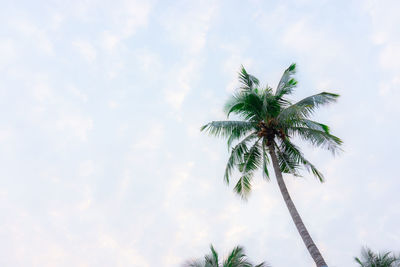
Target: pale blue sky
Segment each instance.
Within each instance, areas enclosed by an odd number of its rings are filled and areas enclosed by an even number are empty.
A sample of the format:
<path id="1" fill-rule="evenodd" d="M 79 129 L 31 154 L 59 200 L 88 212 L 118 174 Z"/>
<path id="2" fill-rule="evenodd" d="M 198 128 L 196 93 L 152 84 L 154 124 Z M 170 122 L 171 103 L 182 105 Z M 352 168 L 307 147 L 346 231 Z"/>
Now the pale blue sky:
<path id="1" fill-rule="evenodd" d="M 355 266 L 353 258 L 364 244 L 377 250 L 400 249 L 400 204 L 398 169 L 400 98 L 400 5 L 398 1 L 136 1 L 55 1 L 5 1 L 0 12 L 0 249 L 0 266 L 167 266 L 178 266 L 186 259 L 205 255 L 211 242 L 223 256 L 238 243 L 245 246 L 248 255 L 256 262 L 265 260 L 277 267 L 293 266 L 308 267 L 314 266 L 289 216 L 274 179 L 267 184 L 259 175 L 255 178 L 254 190 L 248 202 L 242 202 L 222 180 L 228 154 L 225 142 L 199 133 L 200 126 L 212 120 L 224 119 L 221 107 L 237 84 L 237 72 L 242 64 L 265 84 L 275 86 L 283 70 L 293 62 L 297 63 L 299 84 L 294 100 L 324 90 L 342 94 L 339 102 L 322 110 L 316 118 L 331 126 L 333 132 L 344 140 L 344 153 L 334 158 L 327 152 L 305 146 L 304 150 L 327 177 L 323 185 L 308 174 L 303 179 L 285 176 L 290 191 L 307 226 L 330 266 Z"/>

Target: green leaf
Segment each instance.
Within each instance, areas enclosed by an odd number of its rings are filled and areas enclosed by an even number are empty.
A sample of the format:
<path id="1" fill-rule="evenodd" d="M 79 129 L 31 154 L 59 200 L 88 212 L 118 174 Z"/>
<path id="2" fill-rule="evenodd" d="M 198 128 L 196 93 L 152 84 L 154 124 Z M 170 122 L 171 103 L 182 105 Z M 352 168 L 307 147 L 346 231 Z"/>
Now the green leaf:
<path id="1" fill-rule="evenodd" d="M 289 125 L 293 122 L 295 122 L 299 120 L 306 119 L 311 116 L 315 109 L 322 105 L 325 105 L 336 101 L 339 96 L 340 95 L 324 92 L 319 94 L 318 94 L 307 97 L 300 101 L 282 110 L 277 119 L 284 125 Z"/>
<path id="2" fill-rule="evenodd" d="M 360 266 L 365 267 L 396 267 L 400 266 L 400 255 L 395 255 L 395 254 L 391 252 L 379 253 L 375 253 L 368 248 L 366 246 L 364 249 L 363 247 L 361 254 L 361 258 L 356 257 L 354 258 L 355 260 Z"/>
<path id="3" fill-rule="evenodd" d="M 252 176 L 249 174 L 245 174 L 240 177 L 234 188 L 234 192 L 241 196 L 243 200 L 244 199 L 247 199 L 248 194 L 250 193 L 251 187 L 251 182 Z"/>
<path id="4" fill-rule="evenodd" d="M 259 143 L 260 137 L 250 149 L 249 151 L 244 153 L 244 164 L 242 168 L 241 172 L 246 173 L 252 172 L 256 170 L 260 165 L 261 157 L 260 159 L 261 154 L 259 150 L 259 146 L 258 141 Z"/>
<path id="5" fill-rule="evenodd" d="M 317 178 L 318 178 L 320 182 L 324 182 L 324 178 L 321 172 L 310 162 L 306 159 L 304 157 L 297 146 L 296 146 L 288 140 L 284 140 L 281 142 L 280 149 L 284 155 L 285 154 L 287 158 L 289 158 L 291 162 L 295 162 L 295 164 L 300 165 L 302 165 Z"/>
<path id="6" fill-rule="evenodd" d="M 241 69 L 241 70 L 239 73 L 239 80 L 242 86 L 240 88 L 245 91 L 250 91 L 254 89 L 254 87 L 259 85 L 259 80 L 254 76 L 248 73 L 247 72 L 243 66 L 242 64 Z"/>
<path id="7" fill-rule="evenodd" d="M 280 98 L 287 94 L 291 94 L 293 90 L 296 86 L 297 85 L 297 81 L 292 77 L 296 72 L 296 64 L 294 63 L 287 68 L 283 74 L 279 83 L 278 84 L 277 89 L 275 95 L 276 97 Z"/>
<path id="8" fill-rule="evenodd" d="M 230 176 L 235 166 L 238 166 L 244 162 L 245 153 L 249 152 L 248 145 L 249 143 L 256 138 L 257 138 L 257 135 L 253 133 L 249 135 L 240 142 L 232 149 L 231 154 L 228 160 L 225 171 L 224 179 L 227 184 L 229 184 L 230 178 Z"/>
<path id="9" fill-rule="evenodd" d="M 237 164 L 241 173 L 242 173 L 234 189 L 234 191 L 238 194 L 244 199 L 246 199 L 251 189 L 251 180 L 253 176 L 255 170 L 259 168 L 261 160 L 260 155 L 259 146 L 258 141 L 259 143 L 260 137 L 248 151 L 244 153 L 243 158 L 243 162 Z"/>
<path id="10" fill-rule="evenodd" d="M 251 130 L 254 130 L 254 123 L 249 122 L 245 121 L 214 121 L 205 125 L 200 128 L 201 131 L 204 131 L 213 136 L 226 138 L 230 138 L 233 134 L 232 138 L 239 137 L 243 136 Z"/>
<path id="11" fill-rule="evenodd" d="M 241 118 L 247 121 L 257 121 L 262 120 L 262 111 L 263 101 L 262 97 L 254 91 L 248 92 L 242 92 L 234 94 L 227 102 L 224 109 L 228 118 L 231 113 L 241 116 Z"/>
<path id="12" fill-rule="evenodd" d="M 269 160 L 266 149 L 266 142 L 263 142 L 262 148 L 263 152 L 262 151 L 263 159 L 263 175 L 264 179 L 269 180 L 270 180 L 270 178 L 268 168 Z"/>
<path id="13" fill-rule="evenodd" d="M 323 131 L 305 127 L 293 127 L 288 129 L 289 134 L 297 135 L 303 140 L 312 144 L 312 145 L 326 149 L 334 154 L 341 151 L 340 145 L 342 144 L 342 140 L 335 136 L 328 133 L 326 129 L 321 126 Z"/>

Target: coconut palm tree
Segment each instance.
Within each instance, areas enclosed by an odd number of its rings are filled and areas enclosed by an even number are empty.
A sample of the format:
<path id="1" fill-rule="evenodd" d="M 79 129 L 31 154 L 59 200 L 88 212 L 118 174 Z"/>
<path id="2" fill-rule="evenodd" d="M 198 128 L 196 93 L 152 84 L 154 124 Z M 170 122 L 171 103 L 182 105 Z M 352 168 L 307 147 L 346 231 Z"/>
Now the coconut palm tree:
<path id="1" fill-rule="evenodd" d="M 186 262 L 182 267 L 271 267 L 264 262 L 257 265 L 254 265 L 249 261 L 244 253 L 244 248 L 240 246 L 235 247 L 231 252 L 227 258 L 221 262 L 219 258 L 218 254 L 212 245 L 210 247 L 211 253 L 205 256 L 203 260 L 195 260 Z"/>
<path id="2" fill-rule="evenodd" d="M 302 220 L 289 194 L 281 173 L 288 173 L 296 176 L 300 176 L 299 170 L 303 168 L 311 172 L 322 182 L 324 178 L 322 174 L 311 162 L 306 159 L 300 149 L 292 141 L 292 137 L 297 137 L 315 146 L 327 149 L 334 153 L 338 151 L 342 142 L 339 138 L 331 134 L 328 126 L 310 119 L 314 111 L 319 107 L 337 101 L 338 95 L 324 92 L 307 97 L 293 104 L 288 98 L 298 83 L 293 77 L 297 66 L 293 64 L 286 69 L 275 91 L 269 86 L 261 87 L 258 79 L 246 71 L 242 65 L 239 75 L 240 87 L 226 103 L 225 109 L 228 119 L 231 114 L 237 115 L 238 120 L 214 121 L 205 125 L 200 129 L 214 136 L 226 138 L 230 150 L 230 154 L 225 171 L 224 180 L 229 184 L 232 173 L 235 168 L 240 172 L 240 176 L 234 188 L 235 192 L 245 199 L 251 190 L 251 182 L 256 170 L 261 168 L 264 177 L 268 180 L 269 176 L 268 166 L 271 161 L 280 190 L 292 218 L 308 250 L 318 267 L 327 266 L 320 252 L 313 241 Z"/>
<path id="3" fill-rule="evenodd" d="M 400 256 L 397 256 L 390 252 L 380 253 L 377 254 L 372 251 L 368 248 L 363 248 L 361 254 L 361 259 L 357 257 L 355 257 L 355 261 L 362 267 L 400 267 Z"/>

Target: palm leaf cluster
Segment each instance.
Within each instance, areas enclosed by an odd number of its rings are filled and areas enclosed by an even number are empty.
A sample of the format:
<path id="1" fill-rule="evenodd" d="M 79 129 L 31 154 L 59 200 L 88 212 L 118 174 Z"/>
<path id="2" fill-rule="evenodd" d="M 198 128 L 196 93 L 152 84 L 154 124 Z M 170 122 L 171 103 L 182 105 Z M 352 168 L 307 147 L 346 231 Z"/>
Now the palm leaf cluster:
<path id="1" fill-rule="evenodd" d="M 314 111 L 319 107 L 336 101 L 338 94 L 324 92 L 304 98 L 304 99 L 294 103 L 287 98 L 295 89 L 297 82 L 293 77 L 296 71 L 296 65 L 292 64 L 284 72 L 275 90 L 268 86 L 262 87 L 257 78 L 247 72 L 243 66 L 239 74 L 240 86 L 227 102 L 225 106 L 225 112 L 228 118 L 233 113 L 239 120 L 213 121 L 203 126 L 201 130 L 218 137 L 226 138 L 230 152 L 225 172 L 224 179 L 229 184 L 232 173 L 235 169 L 240 172 L 240 176 L 234 188 L 235 192 L 245 198 L 251 190 L 251 182 L 256 170 L 261 167 L 264 178 L 269 179 L 269 173 L 268 166 L 270 161 L 269 154 L 271 149 L 275 149 L 279 162 L 279 166 L 282 172 L 299 176 L 302 168 L 311 172 L 322 182 L 324 178 L 322 174 L 311 162 L 306 159 L 301 151 L 292 141 L 292 137 L 297 137 L 315 146 L 326 149 L 334 153 L 339 150 L 342 142 L 339 138 L 331 134 L 328 126 L 310 119 Z"/>
<path id="2" fill-rule="evenodd" d="M 218 254 L 212 245 L 210 247 L 211 253 L 205 256 L 203 260 L 197 260 L 189 261 L 182 266 L 185 267 L 270 267 L 266 263 L 262 263 L 257 265 L 254 265 L 249 261 L 244 253 L 244 248 L 240 246 L 235 247 L 231 252 L 227 258 L 222 261 L 220 261 Z"/>
<path id="3" fill-rule="evenodd" d="M 397 256 L 390 252 L 382 253 L 375 253 L 368 248 L 363 248 L 362 253 L 361 259 L 357 257 L 355 257 L 355 261 L 362 267 L 400 267 L 400 256 Z"/>

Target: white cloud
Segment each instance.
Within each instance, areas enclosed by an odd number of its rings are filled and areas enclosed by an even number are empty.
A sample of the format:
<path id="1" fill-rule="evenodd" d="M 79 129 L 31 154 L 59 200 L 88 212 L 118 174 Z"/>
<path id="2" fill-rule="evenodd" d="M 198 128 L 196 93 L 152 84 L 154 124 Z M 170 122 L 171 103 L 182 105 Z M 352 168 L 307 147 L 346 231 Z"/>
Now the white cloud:
<path id="1" fill-rule="evenodd" d="M 29 44 L 32 45 L 36 46 L 41 50 L 50 55 L 54 53 L 53 43 L 48 36 L 48 34 L 46 30 L 42 29 L 37 26 L 31 21 L 24 19 L 20 19 L 18 20 L 14 20 L 12 23 L 16 30 L 24 35 L 27 40 L 29 40 Z"/>
<path id="2" fill-rule="evenodd" d="M 382 50 L 380 54 L 379 59 L 380 64 L 383 68 L 387 70 L 391 70 L 394 72 L 398 71 L 400 68 L 400 42 L 397 43 L 388 43 Z M 399 40 L 400 41 L 400 37 Z"/>
<path id="3" fill-rule="evenodd" d="M 32 93 L 35 99 L 39 102 L 43 103 L 51 101 L 54 99 L 54 94 L 53 90 L 49 84 L 47 76 L 42 74 L 38 74 L 33 76 L 31 81 L 27 81 L 26 84 L 27 88 L 31 87 Z"/>
<path id="4" fill-rule="evenodd" d="M 81 115 L 69 114 L 64 114 L 56 121 L 55 125 L 58 131 L 60 131 L 80 140 L 81 141 L 86 141 L 88 137 L 88 135 L 90 131 L 93 127 L 93 120 L 89 117 L 87 116 L 85 117 Z"/>
<path id="5" fill-rule="evenodd" d="M 164 202 L 164 204 L 167 208 L 171 208 L 176 203 L 177 199 L 179 193 L 182 193 L 183 184 L 189 177 L 191 170 L 194 166 L 194 162 L 190 161 L 183 165 L 184 166 L 178 165 L 180 166 L 175 167 L 172 174 L 174 178 L 169 181 L 166 191 L 166 198 Z"/>
<path id="6" fill-rule="evenodd" d="M 236 225 L 234 224 L 230 226 L 225 233 L 225 240 L 229 240 L 230 241 L 228 242 L 240 244 L 240 240 L 244 235 L 244 234 L 248 229 L 248 228 L 242 225 Z"/>
<path id="7" fill-rule="evenodd" d="M 81 211 L 85 211 L 89 209 L 92 205 L 93 204 L 93 200 L 91 186 L 87 185 L 80 189 L 82 190 L 83 198 L 76 206 L 77 210 Z"/>
<path id="8" fill-rule="evenodd" d="M 89 41 L 77 40 L 78 41 L 74 41 L 72 44 L 78 51 L 87 61 L 92 62 L 96 59 L 97 53 L 96 49 L 95 48 Z"/>
<path id="9" fill-rule="evenodd" d="M 170 83 L 164 92 L 166 101 L 170 106 L 176 110 L 179 110 L 187 94 L 191 89 L 195 79 L 196 78 L 196 74 L 198 70 L 199 64 L 196 60 L 190 60 L 184 65 L 179 69 L 174 71 L 173 75 L 174 79 L 169 79 Z"/>
<path id="10" fill-rule="evenodd" d="M 107 31 L 102 34 L 102 42 L 103 48 L 109 51 L 113 51 L 116 47 L 120 41 L 120 40 L 119 36 L 108 31 Z"/>
<path id="11" fill-rule="evenodd" d="M 14 136 L 14 131 L 10 128 L 0 128 L 0 143 L 6 142 L 11 138 Z"/>
<path id="12" fill-rule="evenodd" d="M 115 59 L 111 59 L 113 60 L 109 63 L 107 72 L 106 74 L 107 78 L 111 80 L 116 78 L 119 73 L 124 69 L 124 62 L 121 58 L 117 58 Z"/>
<path id="13" fill-rule="evenodd" d="M 386 106 L 385 104 L 385 109 L 392 110 L 399 110 L 398 100 L 400 97 L 400 76 L 394 76 L 391 80 L 387 81 L 382 81 L 379 85 L 379 95 L 384 99 Z"/>
<path id="14" fill-rule="evenodd" d="M 131 185 L 133 180 L 133 176 L 132 176 L 130 171 L 129 170 L 125 170 L 121 179 L 118 185 L 118 189 L 116 191 L 116 196 L 117 200 L 116 201 L 117 203 L 121 203 L 121 201 L 123 201 L 128 191 L 128 189 Z"/>
<path id="15" fill-rule="evenodd" d="M 189 124 L 186 128 L 186 132 L 188 135 L 189 136 L 193 138 L 197 138 L 201 136 L 201 133 L 199 129 L 200 129 L 200 125 L 196 124 Z"/>
<path id="16" fill-rule="evenodd" d="M 113 100 L 110 100 L 108 103 L 108 107 L 112 109 L 116 109 L 119 105 L 119 103 Z"/>
<path id="17" fill-rule="evenodd" d="M 177 4 L 169 7 L 166 11 L 165 15 L 162 19 L 162 23 L 166 28 L 172 41 L 183 46 L 188 54 L 197 54 L 204 48 L 207 39 L 207 35 L 213 16 L 216 12 L 217 8 L 216 2 L 212 1 L 207 1 L 209 3 L 203 2 L 195 7 L 191 6 L 196 3 L 190 2 L 177 2 Z M 185 4 L 191 5 L 190 9 L 185 8 Z M 187 11 L 182 12 L 182 8 Z"/>
<path id="18" fill-rule="evenodd" d="M 152 76 L 155 80 L 159 75 L 161 72 L 162 65 L 160 57 L 155 53 L 149 50 L 140 49 L 142 50 L 140 50 L 135 51 L 135 52 L 137 59 L 140 64 L 140 68 L 147 74 Z"/>
<path id="19" fill-rule="evenodd" d="M 122 36 L 125 38 L 129 37 L 136 32 L 139 27 L 146 25 L 151 7 L 150 1 L 125 1 L 125 3 L 121 9 L 116 13 L 116 18 L 121 19 L 117 24 L 120 23 Z"/>
<path id="20" fill-rule="evenodd" d="M 370 0 L 364 2 L 364 6 L 365 10 L 369 13 L 371 19 L 372 25 L 371 39 L 375 44 L 380 45 L 392 42 L 394 38 L 399 41 L 400 30 L 398 26 L 398 11 L 400 8 L 400 2 L 395 0 L 388 0 L 382 1 Z"/>
<path id="21" fill-rule="evenodd" d="M 223 69 L 225 73 L 231 77 L 231 79 L 225 88 L 227 92 L 233 92 L 238 86 L 238 73 L 242 64 L 248 71 L 252 67 L 253 61 L 251 58 L 243 56 L 244 47 L 241 47 L 238 45 L 227 44 L 222 46 L 222 49 L 226 51 L 229 55 L 227 59 L 223 63 Z"/>
<path id="22" fill-rule="evenodd" d="M 13 40 L 9 38 L 7 39 L 0 39 L 0 70 L 2 70 L 5 68 L 15 60 L 17 53 L 14 40 Z"/>
<path id="23" fill-rule="evenodd" d="M 398 11 L 400 8 L 400 1 L 371 1 L 366 1 L 365 8 L 368 13 L 369 13 L 372 24 L 371 39 L 376 44 L 379 49 L 379 66 L 387 73 L 379 83 L 379 94 L 386 103 L 385 107 L 391 110 L 398 110 L 398 105 L 396 102 L 400 95 L 399 93 L 400 79 L 398 75 L 398 71 L 400 68 L 400 29 L 398 26 L 400 22 Z"/>
<path id="24" fill-rule="evenodd" d="M 99 243 L 105 248 L 112 251 L 116 254 L 116 260 L 117 266 L 147 267 L 150 266 L 146 259 L 138 252 L 130 246 L 120 242 L 111 235 L 110 234 L 102 233 L 99 237 Z"/>
<path id="25" fill-rule="evenodd" d="M 110 23 L 109 24 L 107 30 L 104 31 L 101 36 L 101 42 L 103 47 L 110 52 L 115 52 L 121 42 L 135 34 L 138 29 L 145 26 L 148 22 L 148 18 L 152 7 L 151 1 L 123 1 L 118 5 L 113 5 L 108 11 Z"/>
<path id="26" fill-rule="evenodd" d="M 87 102 L 88 98 L 88 96 L 77 88 L 78 87 L 72 86 L 68 86 L 67 89 L 75 96 L 79 99 L 83 101 L 83 102 Z"/>
<path id="27" fill-rule="evenodd" d="M 164 136 L 165 131 L 164 126 L 162 123 L 154 123 L 141 135 L 143 136 L 138 137 L 136 142 L 134 143 L 133 148 L 135 150 L 141 149 L 142 150 L 154 150 L 158 149 L 163 142 Z"/>
<path id="28" fill-rule="evenodd" d="M 79 172 L 79 176 L 83 177 L 87 177 L 92 175 L 95 171 L 95 165 L 93 161 L 92 160 L 88 160 L 86 161 L 85 161 L 80 164 L 78 174 Z"/>
<path id="29" fill-rule="evenodd" d="M 49 28 L 54 31 L 54 30 L 58 30 L 64 21 L 66 16 L 60 13 L 53 13 L 51 16 L 50 22 L 49 24 Z"/>
<path id="30" fill-rule="evenodd" d="M 175 68 L 166 76 L 168 79 L 168 85 L 164 92 L 166 101 L 175 111 L 180 109 L 188 92 L 191 90 L 198 71 L 203 61 L 200 56 L 205 46 L 207 38 L 207 34 L 211 24 L 213 16 L 216 12 L 217 6 L 214 2 L 206 4 L 202 3 L 199 7 L 188 9 L 188 12 L 181 12 L 185 2 L 179 2 L 175 5 L 171 6 L 166 10 L 166 14 L 161 19 L 162 25 L 166 28 L 169 37 L 172 42 L 183 47 L 182 52 L 190 56 L 180 64 L 182 67 Z"/>
<path id="31" fill-rule="evenodd" d="M 289 26 L 282 36 L 282 43 L 286 46 L 292 49 L 317 62 L 316 64 L 320 66 L 327 64 L 327 62 L 337 59 L 338 55 L 343 56 L 343 48 L 338 39 L 334 38 L 325 31 L 316 27 L 311 23 L 304 19 L 302 19 Z"/>

